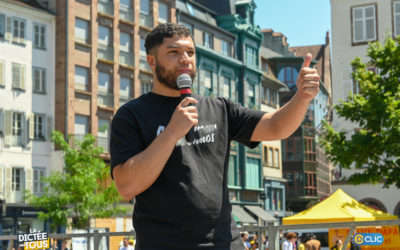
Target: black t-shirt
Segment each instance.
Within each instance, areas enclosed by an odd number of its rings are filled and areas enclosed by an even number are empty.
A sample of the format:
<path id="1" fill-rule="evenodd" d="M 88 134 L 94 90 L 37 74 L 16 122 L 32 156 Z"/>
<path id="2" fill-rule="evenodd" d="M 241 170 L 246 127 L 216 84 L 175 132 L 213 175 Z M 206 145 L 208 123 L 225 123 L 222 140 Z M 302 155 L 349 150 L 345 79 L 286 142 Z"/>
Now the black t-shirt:
<path id="1" fill-rule="evenodd" d="M 200 248 L 217 249 L 243 249 L 243 245 L 235 223 L 231 215 L 231 206 L 229 200 L 229 192 L 227 186 L 227 175 L 231 140 L 235 140 L 250 147 L 258 146 L 258 142 L 249 142 L 253 131 L 264 113 L 260 111 L 249 110 L 224 98 L 206 98 L 196 95 L 199 124 L 194 128 L 196 139 L 192 142 L 188 142 L 183 138 L 178 141 L 171 155 L 157 180 L 146 190 L 137 196 L 133 216 L 133 225 L 135 229 L 137 238 L 136 249 L 196 249 Z M 156 137 L 167 126 L 172 115 L 180 101 L 180 97 L 166 97 L 150 92 L 122 106 L 116 114 L 112 122 L 110 151 L 111 155 L 111 173 L 113 168 L 146 149 Z"/>

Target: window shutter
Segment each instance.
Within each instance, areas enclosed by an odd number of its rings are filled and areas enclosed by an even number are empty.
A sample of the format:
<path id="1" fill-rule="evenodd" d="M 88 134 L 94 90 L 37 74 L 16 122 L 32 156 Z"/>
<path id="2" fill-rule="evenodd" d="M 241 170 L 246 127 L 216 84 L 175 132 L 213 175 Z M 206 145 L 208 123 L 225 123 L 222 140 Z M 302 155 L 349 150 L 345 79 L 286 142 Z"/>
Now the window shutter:
<path id="1" fill-rule="evenodd" d="M 47 117 L 46 124 L 46 130 L 44 134 L 45 136 L 46 134 L 47 138 L 45 138 L 51 140 L 52 127 L 52 117 Z"/>
<path id="2" fill-rule="evenodd" d="M 4 135 L 4 110 L 0 110 L 0 134 Z M 1 184 L 0 186 L 1 188 Z"/>
<path id="3" fill-rule="evenodd" d="M 21 65 L 20 68 L 20 88 L 25 90 L 25 65 Z"/>
<path id="4" fill-rule="evenodd" d="M 30 169 L 26 169 L 25 182 L 26 183 L 25 188 L 27 190 L 32 191 L 33 187 L 33 181 L 32 181 L 33 179 L 32 168 L 28 168 Z"/>
<path id="5" fill-rule="evenodd" d="M 212 72 L 212 86 L 213 96 L 216 97 L 221 96 L 221 93 L 218 92 L 218 75 L 216 73 Z"/>
<path id="6" fill-rule="evenodd" d="M 29 119 L 23 114 L 22 113 L 21 132 L 21 142 L 22 146 L 25 146 L 28 142 L 29 133 L 28 135 Z"/>
<path id="7" fill-rule="evenodd" d="M 13 120 L 12 113 L 14 113 L 10 110 L 6 110 L 5 113 L 5 117 L 4 122 L 5 120 L 4 126 L 5 144 L 6 146 L 10 146 L 11 145 L 12 133 L 12 124 Z"/>
<path id="8" fill-rule="evenodd" d="M 19 41 L 20 43 L 25 44 L 25 23 L 24 21 L 20 21 L 20 30 Z"/>
<path id="9" fill-rule="evenodd" d="M 0 86 L 4 86 L 5 85 L 4 80 L 4 62 L 0 61 Z"/>
<path id="10" fill-rule="evenodd" d="M 6 20 L 6 29 L 5 38 L 7 41 L 11 41 L 12 39 L 12 21 L 11 17 L 7 17 Z"/>
<path id="11" fill-rule="evenodd" d="M 5 167 L 5 197 L 6 201 L 11 201 L 12 193 L 12 168 L 10 167 Z"/>
<path id="12" fill-rule="evenodd" d="M 231 100 L 235 102 L 237 101 L 236 98 L 236 93 L 237 95 L 236 88 L 236 83 L 235 78 L 232 78 L 230 82 L 231 94 Z"/>
<path id="13" fill-rule="evenodd" d="M 260 90 L 260 85 L 255 85 L 254 90 L 255 88 L 255 94 L 254 92 L 255 98 L 255 105 L 257 108 L 260 104 L 260 93 L 259 88 Z"/>
<path id="14" fill-rule="evenodd" d="M 243 100 L 243 104 L 246 106 L 250 105 L 249 104 L 248 100 L 249 100 L 248 96 L 249 92 L 249 87 L 247 81 L 245 80 L 243 84 L 244 84 Z"/>
<path id="15" fill-rule="evenodd" d="M 29 123 L 28 130 L 28 138 L 31 140 L 33 140 L 35 136 L 34 133 L 35 122 L 34 118 L 34 114 L 33 113 L 29 115 L 28 125 Z"/>

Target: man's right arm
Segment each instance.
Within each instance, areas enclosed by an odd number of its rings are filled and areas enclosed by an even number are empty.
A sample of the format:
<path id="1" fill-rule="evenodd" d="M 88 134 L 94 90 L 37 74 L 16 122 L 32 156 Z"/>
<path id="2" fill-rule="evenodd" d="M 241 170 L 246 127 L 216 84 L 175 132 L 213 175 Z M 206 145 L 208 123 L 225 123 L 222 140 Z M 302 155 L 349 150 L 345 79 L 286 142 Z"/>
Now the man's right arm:
<path id="1" fill-rule="evenodd" d="M 191 127 L 197 125 L 198 121 L 198 114 L 195 106 L 187 106 L 191 103 L 198 103 L 194 98 L 185 98 L 177 107 L 171 118 L 170 122 L 162 133 L 154 139 L 152 143 L 143 151 L 133 156 L 123 163 L 118 165 L 113 168 L 113 175 L 116 186 L 120 194 L 126 199 L 130 200 L 137 195 L 141 193 L 151 186 L 159 176 L 170 156 L 175 146 L 177 141 L 185 135 L 189 131 Z"/>

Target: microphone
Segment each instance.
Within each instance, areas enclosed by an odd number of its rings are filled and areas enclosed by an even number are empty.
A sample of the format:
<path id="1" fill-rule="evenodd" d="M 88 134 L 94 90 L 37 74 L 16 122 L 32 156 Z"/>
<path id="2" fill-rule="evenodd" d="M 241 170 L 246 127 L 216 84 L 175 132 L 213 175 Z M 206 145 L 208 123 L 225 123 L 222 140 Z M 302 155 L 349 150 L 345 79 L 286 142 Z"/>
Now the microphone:
<path id="1" fill-rule="evenodd" d="M 177 81 L 177 85 L 180 91 L 180 94 L 181 100 L 187 97 L 191 97 L 191 91 L 192 81 L 191 77 L 187 74 L 182 74 L 178 76 Z M 193 142 L 195 138 L 194 129 L 193 126 L 185 136 L 185 138 L 187 142 Z M 194 104 L 189 104 L 189 106 L 192 106 Z"/>

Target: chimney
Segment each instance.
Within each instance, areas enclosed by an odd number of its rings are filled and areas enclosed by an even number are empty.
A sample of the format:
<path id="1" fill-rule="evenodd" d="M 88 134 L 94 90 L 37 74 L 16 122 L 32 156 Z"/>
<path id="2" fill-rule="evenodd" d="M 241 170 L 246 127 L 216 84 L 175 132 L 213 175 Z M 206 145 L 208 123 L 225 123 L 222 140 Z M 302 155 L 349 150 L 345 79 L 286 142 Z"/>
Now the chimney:
<path id="1" fill-rule="evenodd" d="M 329 31 L 328 32 L 327 30 L 325 39 L 325 43 L 327 46 L 330 42 Z"/>

